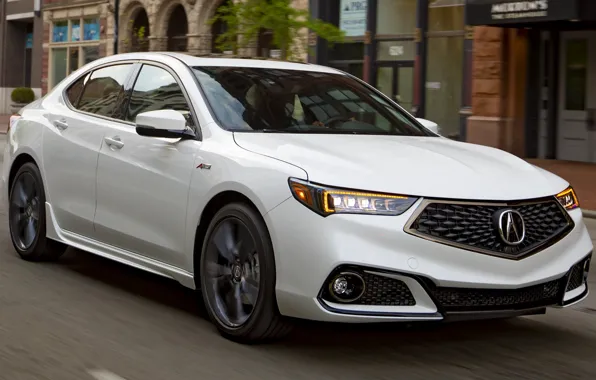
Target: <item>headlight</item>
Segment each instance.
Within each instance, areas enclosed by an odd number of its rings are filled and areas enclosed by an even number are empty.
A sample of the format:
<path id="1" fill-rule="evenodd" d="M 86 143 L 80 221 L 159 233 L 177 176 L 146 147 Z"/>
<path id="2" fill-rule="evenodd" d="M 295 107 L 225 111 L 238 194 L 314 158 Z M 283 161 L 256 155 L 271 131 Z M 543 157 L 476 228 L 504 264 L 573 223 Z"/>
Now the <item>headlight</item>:
<path id="1" fill-rule="evenodd" d="M 315 212 L 323 216 L 327 216 L 333 214 L 361 214 L 394 216 L 402 214 L 406 211 L 416 202 L 418 198 L 401 195 L 382 194 L 326 187 L 327 186 L 315 185 L 301 180 L 290 178 L 289 183 L 292 193 L 298 201 Z"/>
<path id="2" fill-rule="evenodd" d="M 560 193 L 555 196 L 559 202 L 564 208 L 568 210 L 572 210 L 579 207 L 579 202 L 577 197 L 572 187 L 568 187 L 567 189 Z"/>

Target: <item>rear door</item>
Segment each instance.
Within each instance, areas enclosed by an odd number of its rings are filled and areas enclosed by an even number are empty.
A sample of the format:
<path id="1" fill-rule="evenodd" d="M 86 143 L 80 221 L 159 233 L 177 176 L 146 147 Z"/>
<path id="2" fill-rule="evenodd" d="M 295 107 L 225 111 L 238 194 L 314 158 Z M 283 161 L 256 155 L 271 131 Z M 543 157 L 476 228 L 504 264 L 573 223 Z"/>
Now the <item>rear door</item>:
<path id="1" fill-rule="evenodd" d="M 96 203 L 96 172 L 98 155 L 107 129 L 118 121 L 111 118 L 117 104 L 122 101 L 124 96 L 122 89 L 130 74 L 133 64 L 125 63 L 99 68 L 82 76 L 66 90 L 63 99 L 50 110 L 47 116 L 53 128 L 44 133 L 44 144 L 43 153 L 49 200 L 59 227 L 64 230 L 88 237 L 94 237 L 93 223 Z"/>

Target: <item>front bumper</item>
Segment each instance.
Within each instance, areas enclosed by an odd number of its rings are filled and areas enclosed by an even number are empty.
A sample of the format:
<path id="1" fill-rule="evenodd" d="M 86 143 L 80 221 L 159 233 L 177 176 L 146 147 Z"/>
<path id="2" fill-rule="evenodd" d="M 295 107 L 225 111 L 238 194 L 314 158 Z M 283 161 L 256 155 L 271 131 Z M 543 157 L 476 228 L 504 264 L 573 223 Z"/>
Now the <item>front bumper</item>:
<path id="1" fill-rule="evenodd" d="M 589 291 L 584 277 L 584 261 L 590 258 L 593 247 L 579 209 L 569 212 L 576 226 L 563 239 L 537 253 L 519 260 L 512 260 L 481 254 L 435 242 L 407 234 L 403 230 L 410 216 L 416 211 L 420 201 L 404 214 L 396 217 L 382 217 L 359 215 L 333 215 L 324 219 L 292 199 L 288 199 L 265 216 L 274 246 L 277 272 L 276 294 L 279 310 L 283 315 L 312 320 L 340 322 L 434 321 L 451 319 L 488 318 L 540 313 L 547 307 L 565 307 L 584 299 Z M 367 287 L 377 293 L 367 298 L 366 304 L 347 304 L 333 301 L 323 293 L 336 271 L 353 270 L 369 279 L 372 285 Z M 400 297 L 411 297 L 402 302 L 386 302 Z"/>

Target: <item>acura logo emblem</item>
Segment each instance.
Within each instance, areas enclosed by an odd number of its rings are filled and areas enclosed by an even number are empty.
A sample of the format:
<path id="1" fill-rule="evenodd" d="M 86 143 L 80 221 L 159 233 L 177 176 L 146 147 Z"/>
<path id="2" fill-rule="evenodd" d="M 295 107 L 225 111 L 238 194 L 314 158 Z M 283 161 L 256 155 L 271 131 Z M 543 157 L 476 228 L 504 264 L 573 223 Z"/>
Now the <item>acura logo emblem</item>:
<path id="1" fill-rule="evenodd" d="M 522 215 L 517 211 L 509 209 L 501 211 L 499 212 L 497 220 L 497 228 L 502 241 L 509 245 L 514 246 L 521 244 L 525 238 L 525 224 Z"/>

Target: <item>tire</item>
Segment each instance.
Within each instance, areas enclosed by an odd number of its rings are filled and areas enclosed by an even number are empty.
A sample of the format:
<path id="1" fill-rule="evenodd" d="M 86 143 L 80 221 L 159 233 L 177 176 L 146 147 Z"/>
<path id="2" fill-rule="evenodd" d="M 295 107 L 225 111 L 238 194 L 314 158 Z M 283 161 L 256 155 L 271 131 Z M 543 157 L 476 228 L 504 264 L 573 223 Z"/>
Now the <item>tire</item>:
<path id="1" fill-rule="evenodd" d="M 233 341 L 246 344 L 252 344 L 281 339 L 290 333 L 292 327 L 289 321 L 280 315 L 277 306 L 275 294 L 276 274 L 272 243 L 266 225 L 258 212 L 248 205 L 241 203 L 233 203 L 225 206 L 216 213 L 209 225 L 202 249 L 200 263 L 200 278 L 201 290 L 207 314 L 222 336 Z M 232 242 L 228 237 L 235 238 L 235 244 L 222 244 Z M 258 278 L 258 288 L 255 292 L 255 285 Z"/>
<path id="2" fill-rule="evenodd" d="M 12 243 L 16 251 L 21 258 L 28 261 L 53 261 L 59 259 L 68 247 L 62 243 L 46 238 L 46 220 L 45 205 L 46 201 L 42 178 L 38 168 L 35 164 L 29 162 L 21 166 L 14 177 L 9 197 L 9 230 Z M 21 226 L 26 226 L 25 230 Z"/>

